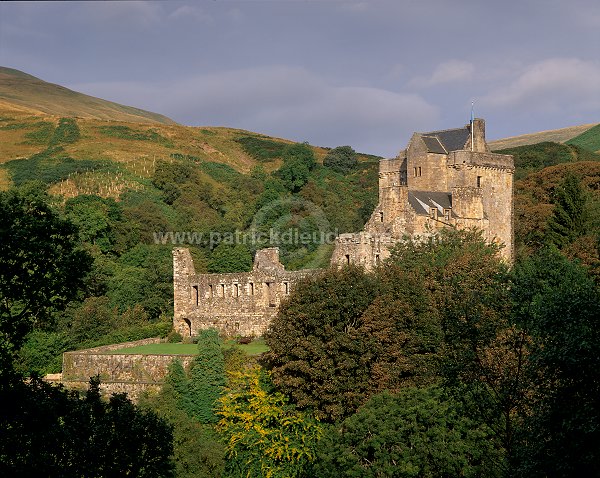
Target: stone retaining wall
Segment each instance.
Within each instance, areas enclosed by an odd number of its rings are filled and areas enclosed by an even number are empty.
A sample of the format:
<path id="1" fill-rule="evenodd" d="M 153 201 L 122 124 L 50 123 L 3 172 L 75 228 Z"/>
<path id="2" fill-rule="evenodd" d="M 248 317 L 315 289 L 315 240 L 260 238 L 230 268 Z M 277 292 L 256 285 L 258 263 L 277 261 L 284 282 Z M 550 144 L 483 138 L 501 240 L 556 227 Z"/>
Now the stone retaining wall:
<path id="1" fill-rule="evenodd" d="M 184 367 L 188 367 L 196 355 L 182 355 L 162 354 L 158 355 L 110 353 L 120 349 L 161 342 L 160 337 L 75 351 L 63 353 L 63 367 L 61 376 L 47 376 L 46 380 L 63 384 L 68 388 L 86 390 L 91 376 L 100 375 L 101 389 L 107 395 L 124 392 L 135 402 L 138 398 L 143 391 L 158 391 L 168 371 L 169 366 L 173 360 L 180 360 Z"/>

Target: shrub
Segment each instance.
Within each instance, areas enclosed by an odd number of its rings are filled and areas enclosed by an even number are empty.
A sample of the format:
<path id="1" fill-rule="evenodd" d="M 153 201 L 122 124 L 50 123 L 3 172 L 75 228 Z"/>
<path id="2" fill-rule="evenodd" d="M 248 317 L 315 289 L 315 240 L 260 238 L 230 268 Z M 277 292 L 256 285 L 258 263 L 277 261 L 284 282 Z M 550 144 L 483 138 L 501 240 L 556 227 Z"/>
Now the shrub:
<path id="1" fill-rule="evenodd" d="M 178 343 L 182 342 L 183 338 L 181 334 L 174 330 L 172 330 L 167 336 L 167 342 L 170 343 Z"/>

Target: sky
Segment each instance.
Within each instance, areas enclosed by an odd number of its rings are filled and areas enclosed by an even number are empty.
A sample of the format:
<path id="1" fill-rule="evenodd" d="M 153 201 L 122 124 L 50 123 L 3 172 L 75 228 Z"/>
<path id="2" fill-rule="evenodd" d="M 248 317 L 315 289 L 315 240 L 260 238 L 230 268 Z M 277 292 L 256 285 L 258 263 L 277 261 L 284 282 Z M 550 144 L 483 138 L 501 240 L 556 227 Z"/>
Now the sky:
<path id="1" fill-rule="evenodd" d="M 228 126 L 327 147 L 349 145 L 361 152 L 393 157 L 404 148 L 412 133 L 459 127 L 469 122 L 473 100 L 475 116 L 485 118 L 488 140 L 600 121 L 600 1 L 594 0 L 202 0 L 194 1 L 48 2 L 0 2 L 0 64 L 90 95 L 160 113 L 189 126 Z"/>

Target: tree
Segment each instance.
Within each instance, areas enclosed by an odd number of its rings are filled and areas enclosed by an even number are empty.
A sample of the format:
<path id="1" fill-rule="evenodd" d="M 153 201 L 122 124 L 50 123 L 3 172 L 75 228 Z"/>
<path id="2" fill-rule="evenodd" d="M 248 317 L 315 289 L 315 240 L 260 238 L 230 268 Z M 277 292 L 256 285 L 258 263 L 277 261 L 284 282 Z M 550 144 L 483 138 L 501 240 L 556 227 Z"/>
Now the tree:
<path id="1" fill-rule="evenodd" d="M 28 189 L 0 192 L 0 296 L 0 354 L 3 362 L 0 366 L 4 372 L 10 369 L 15 352 L 20 348 L 27 334 L 35 324 L 42 324 L 50 319 L 52 311 L 61 309 L 76 296 L 83 283 L 83 278 L 91 267 L 91 257 L 86 253 L 77 249 L 77 230 L 71 223 L 60 218 L 47 204 L 45 193 Z"/>
<path id="2" fill-rule="evenodd" d="M 313 408 L 320 419 L 335 421 L 352 413 L 365 399 L 366 390 L 369 386 L 369 364 L 360 360 L 368 351 L 363 348 L 363 343 L 348 332 L 358 327 L 363 313 L 375 297 L 376 283 L 373 276 L 356 267 L 346 267 L 340 270 L 327 270 L 318 277 L 300 282 L 287 301 L 281 304 L 277 317 L 272 322 L 265 339 L 271 350 L 266 359 L 268 366 L 272 371 L 272 379 L 276 386 L 290 397 L 299 408 Z"/>
<path id="3" fill-rule="evenodd" d="M 282 156 L 284 163 L 277 172 L 278 177 L 281 178 L 287 189 L 292 192 L 297 192 L 305 185 L 308 180 L 310 172 L 315 167 L 316 163 L 313 150 L 307 143 L 296 143 L 288 146 L 284 149 Z"/>
<path id="4" fill-rule="evenodd" d="M 538 477 L 596 476 L 600 466 L 600 453 L 597 445 L 600 441 L 600 409 L 598 399 L 600 392 L 600 294 L 594 282 L 580 265 L 569 261 L 555 249 L 547 248 L 515 267 L 513 291 L 515 306 L 515 318 L 518 324 L 529 332 L 532 339 L 530 360 L 533 371 L 531 378 L 534 388 L 529 404 L 529 411 L 520 430 L 515 476 Z"/>
<path id="5" fill-rule="evenodd" d="M 497 447 L 505 450 L 505 456 L 510 458 L 514 443 L 514 428 L 523 409 L 527 385 L 525 370 L 527 347 L 527 336 L 510 322 L 511 306 L 508 267 L 501 259 L 498 245 L 486 243 L 478 231 L 446 230 L 428 243 L 407 242 L 397 246 L 393 252 L 391 262 L 402 268 L 418 272 L 421 281 L 429 292 L 431 303 L 439 322 L 442 338 L 437 369 L 445 384 L 474 418 L 486 424 L 493 434 Z M 502 461 L 496 464 L 499 470 L 506 468 L 506 462 Z"/>
<path id="6" fill-rule="evenodd" d="M 201 424 L 186 413 L 189 408 L 189 380 L 183 367 L 179 360 L 174 360 L 169 367 L 169 372 L 161 389 L 157 394 L 143 397 L 140 405 L 145 408 L 149 408 L 168 421 L 173 428 L 173 438 L 175 473 L 178 478 L 209 478 L 222 476 L 224 465 L 224 456 L 225 452 L 223 442 L 214 429 L 212 425 Z"/>
<path id="7" fill-rule="evenodd" d="M 215 413 L 216 402 L 223 392 L 225 384 L 225 363 L 221 347 L 221 343 L 217 331 L 213 329 L 201 330 L 198 339 L 198 355 L 194 360 L 191 367 L 189 386 L 189 414 L 202 423 L 207 424 L 215 423 L 218 419 Z"/>
<path id="8" fill-rule="evenodd" d="M 373 397 L 355 414 L 347 418 L 338 426 L 331 427 L 328 433 L 319 445 L 312 475 L 323 478 L 352 477 L 361 478 L 392 477 L 396 478 L 461 476 L 466 477 L 495 476 L 490 472 L 489 464 L 496 453 L 488 439 L 489 430 L 464 415 L 458 403 L 444 395 L 439 387 L 414 388 L 408 387 L 394 395 L 386 392 Z"/>
<path id="9" fill-rule="evenodd" d="M 213 273 L 236 272 L 246 272 L 252 270 L 252 256 L 246 246 L 242 244 L 230 245 L 222 241 L 213 251 L 208 262 L 208 271 Z"/>
<path id="10" fill-rule="evenodd" d="M 341 174 L 346 174 L 355 169 L 358 163 L 358 156 L 351 146 L 338 146 L 327 153 L 323 161 L 323 165 Z"/>
<path id="11" fill-rule="evenodd" d="M 89 195 L 81 195 L 68 199 L 65 204 L 65 212 L 68 219 L 74 223 L 77 227 L 81 241 L 90 243 L 98 246 L 101 251 L 105 253 L 113 250 L 115 241 L 115 235 L 113 229 L 115 225 L 121 218 L 121 208 L 119 204 L 112 199 Z"/>
<path id="12" fill-rule="evenodd" d="M 587 219 L 587 207 L 586 209 L 587 196 L 581 185 L 581 181 L 573 173 L 568 172 L 561 184 L 555 189 L 555 194 L 553 214 L 548 221 L 548 227 L 549 231 L 548 235 L 550 242 L 561 248 L 569 244 L 586 233 Z"/>
<path id="13" fill-rule="evenodd" d="M 308 414 L 297 411 L 287 403 L 286 397 L 273 389 L 267 374 L 256 366 L 243 372 L 233 373 L 226 391 L 219 400 L 219 412 L 220 418 L 217 429 L 226 441 L 226 460 L 225 476 L 255 478 L 269 477 L 274 478 L 293 478 L 307 476 L 306 471 L 309 465 L 315 458 L 317 445 L 322 433 L 322 426 Z"/>
<path id="14" fill-rule="evenodd" d="M 152 478 L 172 476 L 172 436 L 170 426 L 153 412 L 145 411 L 132 404 L 124 395 L 114 395 L 107 401 L 100 397 L 98 379 L 92 379 L 85 397 L 81 399 L 77 394 L 49 384 L 33 376 L 29 381 L 15 380 L 8 387 L 6 383 L 0 384 L 0 401 L 3 405 L 0 410 L 0 472 L 2 476 L 20 477 L 37 476 L 74 478 L 84 476 L 96 477 L 133 476 Z"/>

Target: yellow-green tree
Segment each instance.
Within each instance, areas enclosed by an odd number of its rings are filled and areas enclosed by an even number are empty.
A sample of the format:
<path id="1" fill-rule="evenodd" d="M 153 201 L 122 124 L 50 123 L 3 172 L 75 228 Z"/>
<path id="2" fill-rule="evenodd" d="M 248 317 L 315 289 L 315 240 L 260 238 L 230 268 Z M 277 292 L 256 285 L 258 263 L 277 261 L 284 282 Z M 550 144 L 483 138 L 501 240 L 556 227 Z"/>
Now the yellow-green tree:
<path id="1" fill-rule="evenodd" d="M 227 459 L 225 476 L 242 476 L 250 478 L 295 478 L 306 476 L 308 468 L 315 458 L 317 443 L 323 435 L 323 428 L 310 414 L 298 411 L 288 403 L 284 395 L 274 390 L 267 373 L 259 367 L 255 366 L 244 371 L 231 374 L 228 387 L 225 394 L 219 399 L 221 419 L 216 427 L 226 442 L 226 455 Z"/>

